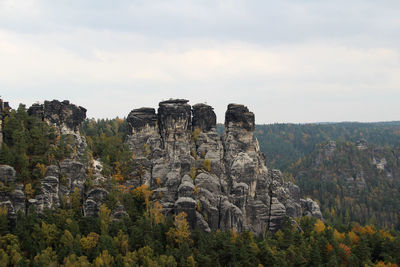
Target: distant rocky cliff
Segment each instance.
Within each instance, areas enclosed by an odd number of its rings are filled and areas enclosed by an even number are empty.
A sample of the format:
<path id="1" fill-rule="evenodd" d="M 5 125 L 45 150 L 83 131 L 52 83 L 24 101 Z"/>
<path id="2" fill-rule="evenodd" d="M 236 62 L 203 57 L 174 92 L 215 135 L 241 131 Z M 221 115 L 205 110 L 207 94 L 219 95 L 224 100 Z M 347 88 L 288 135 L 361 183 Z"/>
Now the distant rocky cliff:
<path id="1" fill-rule="evenodd" d="M 154 108 L 141 108 L 132 110 L 128 115 L 127 120 L 130 130 L 126 140 L 139 167 L 129 177 L 125 177 L 125 186 L 135 187 L 144 184 L 148 185 L 154 192 L 154 201 L 161 202 L 165 214 L 187 213 L 190 225 L 208 231 L 219 229 L 234 229 L 238 231 L 248 230 L 260 234 L 267 230 L 274 231 L 280 228 L 286 216 L 292 218 L 307 215 L 323 218 L 318 206 L 312 199 L 300 199 L 300 190 L 296 185 L 284 181 L 282 174 L 279 170 L 268 170 L 264 156 L 260 151 L 258 143 L 254 136 L 255 118 L 245 105 L 229 104 L 225 116 L 225 127 L 223 135 L 216 133 L 216 116 L 212 107 L 204 104 L 188 105 L 189 100 L 176 99 L 160 102 L 157 113 Z M 77 191 L 82 198 L 83 213 L 87 216 L 96 216 L 100 205 L 109 192 L 110 177 L 104 177 L 101 173 L 101 164 L 95 160 L 90 161 L 84 160 L 84 155 L 87 150 L 86 139 L 79 131 L 79 127 L 86 117 L 86 109 L 64 101 L 52 100 L 40 105 L 36 104 L 29 108 L 28 113 L 40 118 L 56 128 L 59 133 L 72 136 L 77 151 L 71 158 L 63 160 L 56 165 L 47 166 L 45 176 L 41 181 L 41 189 L 35 197 L 27 200 L 23 184 L 16 184 L 16 173 L 12 167 L 4 165 L 0 167 L 0 181 L 13 185 L 13 191 L 0 193 L 0 205 L 7 205 L 10 215 L 14 216 L 18 210 L 26 211 L 29 206 L 35 207 L 38 211 L 59 206 L 63 203 L 68 204 L 68 196 Z M 114 218 L 127 215 L 122 205 L 118 204 L 113 211 Z M 90 174 L 91 186 L 86 185 Z"/>

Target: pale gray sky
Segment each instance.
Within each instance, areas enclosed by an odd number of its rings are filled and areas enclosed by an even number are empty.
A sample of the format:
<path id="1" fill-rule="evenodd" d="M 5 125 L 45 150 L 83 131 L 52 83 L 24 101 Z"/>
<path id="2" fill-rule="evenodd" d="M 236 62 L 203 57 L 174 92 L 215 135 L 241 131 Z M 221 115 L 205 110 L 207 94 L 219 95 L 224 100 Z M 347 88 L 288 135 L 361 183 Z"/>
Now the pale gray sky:
<path id="1" fill-rule="evenodd" d="M 400 1 L 378 0 L 282 0 L 276 1 L 228 0 L 212 1 L 186 0 L 160 1 L 58 0 L 0 0 L 0 95 L 15 107 L 21 102 L 28 104 L 49 99 L 69 100 L 88 109 L 88 116 L 97 118 L 125 116 L 134 108 L 145 106 L 157 107 L 160 100 L 171 98 L 188 98 L 191 104 L 206 102 L 215 108 L 219 122 L 223 122 L 226 105 L 233 102 L 245 104 L 256 113 L 256 123 L 335 121 L 377 121 L 400 120 Z"/>

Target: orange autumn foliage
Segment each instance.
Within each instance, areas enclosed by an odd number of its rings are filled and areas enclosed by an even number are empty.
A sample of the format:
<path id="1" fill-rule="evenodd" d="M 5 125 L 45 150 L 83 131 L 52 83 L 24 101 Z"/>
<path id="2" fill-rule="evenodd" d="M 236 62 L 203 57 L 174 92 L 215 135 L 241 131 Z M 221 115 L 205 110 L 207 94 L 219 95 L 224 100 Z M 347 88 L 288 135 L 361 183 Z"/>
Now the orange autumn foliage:
<path id="1" fill-rule="evenodd" d="M 320 233 L 324 231 L 326 227 L 324 223 L 320 220 L 318 219 L 314 226 L 314 231 L 317 231 L 315 232 Z"/>

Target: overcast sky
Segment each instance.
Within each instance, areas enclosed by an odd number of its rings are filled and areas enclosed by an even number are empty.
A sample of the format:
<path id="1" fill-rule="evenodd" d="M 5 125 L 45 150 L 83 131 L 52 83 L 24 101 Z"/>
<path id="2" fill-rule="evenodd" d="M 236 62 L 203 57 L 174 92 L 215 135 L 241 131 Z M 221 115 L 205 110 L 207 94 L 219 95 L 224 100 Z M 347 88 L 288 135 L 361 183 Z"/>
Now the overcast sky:
<path id="1" fill-rule="evenodd" d="M 256 123 L 339 121 L 377 121 L 400 120 L 400 0 L 394 0 L 307 0 L 277 1 L 227 0 L 211 1 L 191 0 L 173 1 L 159 0 L 127 1 L 91 0 L 0 0 L 0 95 L 14 107 L 21 102 L 29 105 L 37 101 L 67 99 L 88 109 L 88 117 L 102 118 L 125 117 L 132 109 L 144 106 L 157 107 L 159 101 L 171 98 L 185 98 L 190 100 L 190 104 L 207 103 L 214 107 L 219 122 L 223 122 L 226 106 L 230 103 L 243 103 L 256 114 Z"/>

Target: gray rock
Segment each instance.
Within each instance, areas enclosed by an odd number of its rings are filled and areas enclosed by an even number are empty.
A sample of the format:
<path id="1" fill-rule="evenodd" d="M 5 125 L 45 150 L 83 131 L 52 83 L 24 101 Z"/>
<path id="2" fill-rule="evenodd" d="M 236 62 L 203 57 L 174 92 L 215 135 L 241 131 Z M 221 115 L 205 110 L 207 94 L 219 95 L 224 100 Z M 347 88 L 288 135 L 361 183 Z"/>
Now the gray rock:
<path id="1" fill-rule="evenodd" d="M 179 197 L 188 197 L 193 198 L 194 196 L 194 184 L 187 181 L 180 184 L 178 190 Z"/>
<path id="2" fill-rule="evenodd" d="M 249 131 L 254 131 L 255 126 L 255 122 L 254 113 L 250 112 L 246 106 L 238 104 L 229 104 L 227 110 L 225 114 L 225 127 L 236 127 Z"/>
<path id="3" fill-rule="evenodd" d="M 15 212 L 21 211 L 21 212 L 25 213 L 25 207 L 26 209 L 25 200 L 25 193 L 20 189 L 16 189 L 10 193 L 10 199 L 13 204 Z"/>
<path id="4" fill-rule="evenodd" d="M 193 129 L 199 129 L 203 132 L 208 132 L 216 127 L 216 116 L 211 106 L 204 104 L 197 104 L 192 107 L 193 117 L 192 123 L 193 127 Z"/>
<path id="5" fill-rule="evenodd" d="M 193 229 L 196 225 L 197 220 L 196 213 L 196 202 L 194 199 L 187 197 L 180 197 L 175 203 L 174 211 L 178 214 L 184 211 L 187 215 L 187 219 L 189 223 L 189 224 Z"/>
<path id="6" fill-rule="evenodd" d="M 71 193 L 77 188 L 82 195 L 83 193 L 85 184 L 87 177 L 87 170 L 86 166 L 82 163 L 76 160 L 71 159 L 67 159 L 60 162 L 60 169 L 59 173 L 60 173 L 61 184 L 64 188 L 63 189 L 65 194 Z"/>
<path id="7" fill-rule="evenodd" d="M 24 189 L 22 184 L 15 184 L 14 186 L 13 184 L 14 190 L 10 191 L 6 191 L 0 192 L 0 206 L 5 206 L 7 209 L 7 213 L 9 218 L 13 220 L 16 219 L 17 212 L 20 211 L 24 213 L 25 213 L 25 195 L 23 191 L 20 189 Z"/>
<path id="8" fill-rule="evenodd" d="M 131 128 L 131 133 L 127 138 L 127 143 L 134 154 L 138 156 L 144 179 L 140 179 L 140 184 L 146 183 L 154 189 L 153 197 L 162 203 L 164 214 L 176 214 L 183 211 L 188 215 L 188 220 L 191 227 L 198 227 L 206 231 L 218 229 L 234 229 L 238 231 L 249 230 L 262 235 L 266 230 L 275 231 L 279 229 L 287 216 L 294 218 L 302 215 L 299 188 L 291 183 L 284 182 L 282 173 L 278 170 L 268 171 L 265 161 L 265 157 L 260 151 L 258 142 L 254 137 L 255 115 L 242 105 L 230 104 L 225 115 L 225 130 L 222 138 L 215 130 L 216 117 L 212 107 L 204 104 L 194 105 L 192 110 L 187 100 L 178 99 L 160 102 L 157 115 L 152 108 L 135 109 L 128 116 L 128 122 Z M 313 207 L 313 215 L 319 216 L 317 209 Z M 149 150 L 143 154 L 143 147 Z"/>
<path id="9" fill-rule="evenodd" d="M 137 133 L 145 130 L 146 129 L 156 128 L 158 124 L 157 116 L 154 108 L 141 108 L 139 109 L 135 109 L 130 112 L 127 118 L 128 125 L 130 126 L 130 132 L 135 133 Z"/>
<path id="10" fill-rule="evenodd" d="M 11 185 L 15 183 L 16 179 L 16 172 L 13 167 L 12 167 L 8 165 L 0 165 L 0 182 L 2 182 L 4 184 L 9 184 Z"/>
<path id="11" fill-rule="evenodd" d="M 220 194 L 221 190 L 219 181 L 218 177 L 208 173 L 200 173 L 195 179 L 195 184 L 198 188 L 205 189 L 214 194 Z"/>
<path id="12" fill-rule="evenodd" d="M 284 205 L 277 200 L 278 199 L 273 197 L 271 203 L 269 225 L 269 229 L 274 232 L 275 231 L 279 229 L 283 222 L 286 217 L 286 209 Z"/>
<path id="13" fill-rule="evenodd" d="M 36 116 L 46 121 L 52 125 L 55 125 L 61 128 L 67 132 L 78 132 L 80 124 L 85 120 L 86 116 L 86 109 L 72 104 L 67 100 L 61 102 L 57 100 L 51 101 L 45 101 L 43 105 L 35 104 L 28 109 L 28 114 Z"/>
<path id="14" fill-rule="evenodd" d="M 159 127 L 162 143 L 162 147 L 168 154 L 170 158 L 175 158 L 185 154 L 190 155 L 190 142 L 192 130 L 191 117 L 191 106 L 187 104 L 188 100 L 178 99 L 174 100 L 168 100 L 159 103 L 158 114 L 158 119 Z"/>
<path id="15" fill-rule="evenodd" d="M 83 205 L 83 212 L 84 216 L 94 216 L 94 217 L 98 216 L 99 209 L 103 202 L 103 199 L 108 195 L 108 191 L 102 188 L 97 188 L 90 190 L 87 195 L 87 197 Z"/>
<path id="16" fill-rule="evenodd" d="M 59 177 L 60 175 L 60 170 L 58 166 L 54 165 L 49 165 L 51 166 L 47 166 L 45 176 L 50 176 Z"/>
<path id="17" fill-rule="evenodd" d="M 129 217 L 128 213 L 126 212 L 125 207 L 121 204 L 119 204 L 112 212 L 113 220 L 119 220 L 123 218 L 124 217 Z"/>
<path id="18" fill-rule="evenodd" d="M 60 206 L 59 187 L 59 179 L 56 177 L 52 176 L 48 176 L 41 180 L 41 190 L 40 194 L 36 195 L 37 205 L 37 207 L 38 211 L 42 211 L 45 209 L 52 209 Z"/>
<path id="19" fill-rule="evenodd" d="M 301 206 L 303 210 L 303 214 L 306 215 L 310 216 L 315 217 L 322 220 L 323 218 L 322 214 L 319 207 L 318 203 L 313 200 L 309 198 L 305 198 L 307 199 L 301 199 Z"/>
<path id="20" fill-rule="evenodd" d="M 198 212 L 196 212 L 196 226 L 198 227 L 205 232 L 210 233 L 211 231 L 211 230 L 208 224 L 204 219 L 202 215 Z"/>

